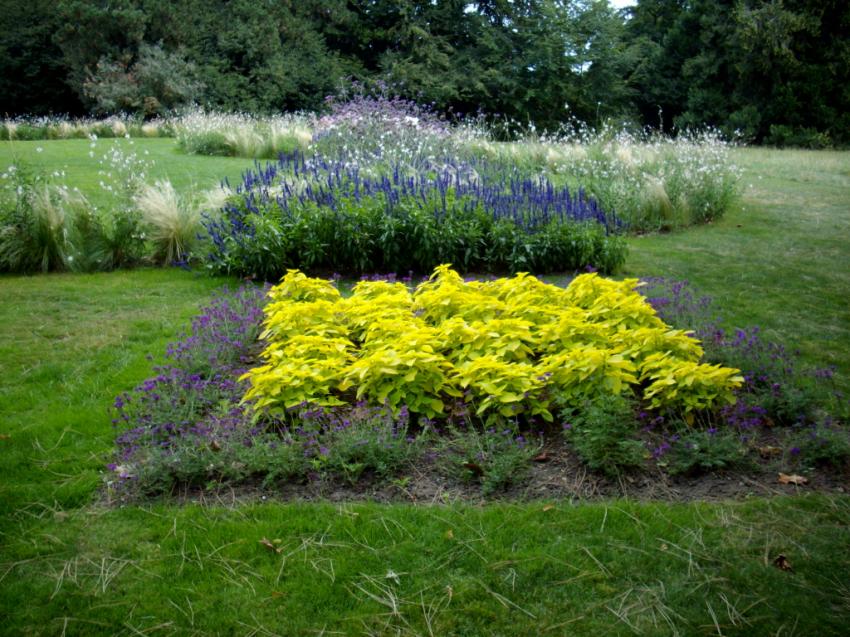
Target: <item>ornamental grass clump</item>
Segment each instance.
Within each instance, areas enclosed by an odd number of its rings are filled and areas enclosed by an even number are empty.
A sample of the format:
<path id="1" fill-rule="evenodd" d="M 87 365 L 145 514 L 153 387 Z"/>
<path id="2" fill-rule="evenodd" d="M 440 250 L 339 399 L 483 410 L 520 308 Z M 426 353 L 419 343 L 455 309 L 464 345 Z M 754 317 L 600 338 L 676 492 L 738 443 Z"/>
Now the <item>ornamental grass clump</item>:
<path id="1" fill-rule="evenodd" d="M 241 378 L 251 383 L 244 400 L 262 413 L 282 418 L 301 403 L 330 407 L 364 400 L 398 413 L 403 409 L 427 419 L 444 418 L 458 399 L 468 405 L 475 418 L 490 422 L 511 419 L 554 419 L 549 407 L 557 397 L 558 407 L 579 406 L 587 399 L 601 395 L 634 397 L 655 410 L 686 414 L 734 403 L 734 392 L 743 382 L 737 369 L 700 363 L 703 352 L 697 340 L 664 324 L 635 288 L 638 280 L 611 281 L 594 274 L 579 275 L 565 290 L 547 285 L 526 274 L 485 282 L 464 280 L 447 266 L 441 266 L 412 293 L 403 283 L 361 281 L 344 300 L 329 282 L 309 278 L 299 271 L 290 271 L 271 293 L 274 301 L 266 308 L 264 364 L 250 370 Z"/>
<path id="2" fill-rule="evenodd" d="M 159 118 L 146 121 L 121 115 L 113 115 L 105 119 L 83 118 L 70 118 L 59 116 L 25 116 L 3 119 L 0 123 L 0 140 L 43 140 L 66 139 L 86 139 L 94 135 L 103 138 L 124 137 L 128 135 L 135 137 L 170 137 L 173 132 L 169 121 Z"/>
<path id="3" fill-rule="evenodd" d="M 23 167 L 13 165 L 0 175 L 0 271 L 20 273 L 59 271 L 87 272 L 107 268 L 111 263 L 110 238 L 109 229 L 114 221 L 98 213 L 79 190 L 53 183 L 48 179 Z"/>
<path id="4" fill-rule="evenodd" d="M 189 202 L 179 196 L 169 180 L 159 180 L 152 184 L 144 184 L 134 198 L 134 203 L 142 215 L 142 220 L 149 231 L 149 236 L 155 251 L 154 258 L 164 265 L 185 261 L 191 250 L 200 229 L 200 212 Z"/>
<path id="5" fill-rule="evenodd" d="M 675 229 L 694 224 L 708 223 L 723 216 L 738 201 L 740 170 L 730 157 L 731 145 L 716 131 L 684 132 L 673 138 L 651 133 L 636 133 L 605 127 L 596 131 L 580 125 L 577 131 L 566 130 L 560 134 L 542 137 L 534 135 L 519 142 L 500 144 L 472 139 L 461 152 L 462 157 L 479 156 L 493 162 L 522 167 L 525 172 L 546 174 L 554 182 L 582 186 L 609 211 L 615 211 L 632 233 Z"/>
<path id="6" fill-rule="evenodd" d="M 244 113 L 219 113 L 193 110 L 171 120 L 170 124 L 176 137 L 179 148 L 189 154 L 244 157 L 251 158 L 273 159 L 282 153 L 291 153 L 297 150 L 307 151 L 313 135 L 309 118 L 296 113 L 263 118 Z"/>

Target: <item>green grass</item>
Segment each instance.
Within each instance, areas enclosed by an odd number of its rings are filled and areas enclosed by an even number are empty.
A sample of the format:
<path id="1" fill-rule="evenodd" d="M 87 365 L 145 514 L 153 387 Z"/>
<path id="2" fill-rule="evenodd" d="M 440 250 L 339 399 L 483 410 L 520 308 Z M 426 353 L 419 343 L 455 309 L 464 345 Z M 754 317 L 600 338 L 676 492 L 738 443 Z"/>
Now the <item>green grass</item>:
<path id="1" fill-rule="evenodd" d="M 114 439 L 107 410 L 116 392 L 130 389 L 150 373 L 150 363 L 145 357 L 148 352 L 160 355 L 223 281 L 175 269 L 127 271 L 87 275 L 60 274 L 29 277 L 0 277 L 0 360 L 2 364 L 0 388 L 0 427 L 12 437 L 1 441 L 0 466 L 3 477 L 0 487 L 0 512 L 5 513 L 28 502 L 56 502 L 63 506 L 78 506 L 88 502 L 99 481 L 105 452 Z"/>
<path id="2" fill-rule="evenodd" d="M 108 410 L 114 396 L 150 375 L 149 352 L 159 355 L 223 280 L 174 269 L 0 278 L 0 604 L 5 634 L 88 635 L 228 634 L 283 635 L 320 634 L 841 635 L 850 619 L 850 497 L 814 495 L 731 503 L 497 503 L 480 506 L 444 502 L 411 505 L 207 502 L 107 508 L 99 503 L 98 490 L 114 439 Z M 628 273 L 687 278 L 715 297 L 731 324 L 759 324 L 816 363 L 836 362 L 846 377 L 849 346 L 847 304 L 850 154 L 741 150 L 750 189 L 740 210 L 712 226 L 633 240 Z M 163 154 L 158 163 L 181 188 L 207 174 L 213 183 L 223 174 L 237 175 L 245 160 L 187 157 L 172 152 L 172 140 L 140 140 L 137 144 Z M 61 152 L 70 168 L 74 155 L 64 142 L 32 142 L 38 162 Z M 794 570 L 781 572 L 771 561 L 784 553 Z M 260 543 L 264 538 L 277 543 L 280 554 Z"/>
<path id="3" fill-rule="evenodd" d="M 634 276 L 660 276 L 689 281 L 700 291 L 713 298 L 728 327 L 760 326 L 766 336 L 799 351 L 804 361 L 813 366 L 837 366 L 840 386 L 850 391 L 850 265 L 850 152 L 738 149 L 733 155 L 744 171 L 742 204 L 717 223 L 676 233 L 638 237 L 630 240 L 630 254 L 623 274 Z"/>
<path id="4" fill-rule="evenodd" d="M 110 199 L 98 183 L 105 178 L 98 171 L 110 169 L 98 163 L 113 144 L 117 144 L 126 152 L 136 152 L 141 159 L 154 161 L 149 181 L 168 178 L 179 192 L 195 191 L 200 192 L 215 188 L 226 176 L 234 186 L 240 181 L 242 172 L 253 166 L 253 159 L 188 155 L 178 152 L 175 139 L 166 138 L 140 138 L 132 140 L 132 146 L 126 139 L 99 139 L 95 149 L 90 148 L 90 140 L 68 140 L 0 142 L 0 173 L 10 165 L 22 162 L 31 168 L 47 175 L 64 171 L 65 178 L 53 178 L 57 181 L 78 187 L 94 205 L 107 205 Z M 89 157 L 90 150 L 94 152 L 94 157 Z"/>
<path id="5" fill-rule="evenodd" d="M 7 630 L 49 634 L 204 634 L 307 635 L 311 634 L 556 635 L 840 635 L 850 614 L 850 588 L 847 583 L 850 508 L 845 500 L 802 497 L 734 505 L 656 505 L 614 502 L 603 505 L 572 505 L 408 506 L 304 504 L 281 505 L 132 507 L 125 510 L 30 508 L 6 543 L 7 559 L 14 560 L 3 583 Z M 783 572 L 771 563 L 783 553 L 795 571 Z M 264 539 L 280 549 L 280 554 L 261 543 Z"/>

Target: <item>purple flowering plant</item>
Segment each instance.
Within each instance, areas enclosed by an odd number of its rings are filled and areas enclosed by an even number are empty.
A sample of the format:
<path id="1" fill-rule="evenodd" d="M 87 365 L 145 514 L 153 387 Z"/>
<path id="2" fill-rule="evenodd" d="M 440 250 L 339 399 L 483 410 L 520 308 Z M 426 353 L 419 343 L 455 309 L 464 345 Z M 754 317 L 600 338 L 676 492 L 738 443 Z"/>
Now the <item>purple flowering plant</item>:
<path id="1" fill-rule="evenodd" d="M 352 484 L 356 482 L 365 474 L 371 474 L 380 479 L 389 478 L 411 466 L 421 455 L 431 432 L 427 429 L 412 432 L 409 412 L 404 405 L 395 417 L 387 406 L 370 406 L 361 401 L 354 405 L 330 409 L 303 405 L 297 409 L 295 422 L 288 434 L 297 439 L 303 454 L 315 472 L 341 478 Z"/>
<path id="2" fill-rule="evenodd" d="M 314 125 L 313 145 L 319 154 L 361 164 L 368 164 L 401 158 L 411 165 L 420 165 L 436 158 L 457 155 L 459 144 L 448 122 L 434 110 L 401 97 L 388 94 L 387 90 L 370 93 L 355 84 L 353 93 L 339 97 L 327 97 L 325 104 L 329 112 L 317 119 Z"/>
<path id="3" fill-rule="evenodd" d="M 185 463 L 176 461 L 189 450 L 219 451 L 230 444 L 250 445 L 255 432 L 248 407 L 240 403 L 245 388 L 236 380 L 250 361 L 259 332 L 266 289 L 248 284 L 234 291 L 224 290 L 192 322 L 189 332 L 180 340 L 168 346 L 165 363 L 154 368 L 155 375 L 115 399 L 113 424 L 118 428 L 116 457 L 109 467 L 121 478 L 137 481 L 143 490 L 155 490 L 168 482 L 166 474 L 185 470 Z"/>
<path id="4" fill-rule="evenodd" d="M 278 480 L 302 480 L 317 472 L 354 481 L 367 472 L 379 478 L 389 477 L 411 464 L 420 455 L 425 437 L 422 433 L 411 434 L 407 410 L 393 417 L 389 409 L 362 404 L 331 410 L 301 405 L 292 410 L 285 422 L 258 416 L 242 399 L 246 388 L 237 379 L 256 358 L 267 288 L 246 284 L 236 290 L 224 290 L 195 318 L 183 338 L 168 346 L 165 364 L 154 367 L 155 375 L 115 399 L 116 453 L 109 465 L 109 483 L 127 493 L 145 494 L 168 492 L 183 486 L 206 486 L 223 481 L 238 482 L 255 478 L 268 485 Z"/>
<path id="5" fill-rule="evenodd" d="M 790 425 L 811 422 L 815 417 L 818 404 L 828 397 L 817 388 L 829 387 L 827 382 L 832 375 L 830 370 L 802 370 L 797 356 L 783 345 L 765 338 L 758 326 L 729 332 L 722 327 L 722 320 L 716 311 L 710 297 L 698 295 L 687 282 L 654 278 L 644 280 L 648 285 L 641 290 L 663 320 L 674 327 L 692 329 L 704 348 L 706 361 L 741 368 L 745 381 L 739 391 L 737 404 L 725 407 L 722 414 L 724 422 L 744 430 L 767 424 Z"/>
<path id="6" fill-rule="evenodd" d="M 572 190 L 541 177 L 530 177 L 514 172 L 491 174 L 483 161 L 475 165 L 453 158 L 432 167 L 410 168 L 394 161 L 377 171 L 345 160 L 295 153 L 246 172 L 235 193 L 217 215 L 207 215 L 203 222 L 208 239 L 207 267 L 216 272 L 275 279 L 291 268 L 322 270 L 355 274 L 378 271 L 428 272 L 441 263 L 451 263 L 465 271 L 519 271 L 554 272 L 593 266 L 604 271 L 614 271 L 625 260 L 625 243 L 619 233 L 622 225 L 615 213 L 605 210 L 581 188 Z"/>
<path id="7" fill-rule="evenodd" d="M 843 417 L 842 406 L 847 404 L 832 383 L 834 372 L 830 369 L 803 369 L 797 355 L 782 344 L 766 339 L 758 327 L 726 331 L 710 297 L 698 295 L 688 283 L 653 277 L 641 291 L 665 322 L 679 328 L 693 329 L 695 337 L 701 341 L 707 361 L 732 366 L 742 370 L 745 381 L 738 393 L 736 404 L 724 406 L 718 414 L 706 414 L 696 429 L 672 422 L 660 427 L 647 427 L 654 435 L 651 450 L 652 456 L 675 472 L 689 472 L 697 468 L 717 468 L 741 462 L 741 449 L 765 444 L 761 440 L 776 426 L 785 426 L 781 432 L 774 432 L 788 449 L 785 458 L 787 464 L 822 461 L 833 464 L 850 456 L 850 446 L 847 429 L 827 415 L 828 411 Z"/>

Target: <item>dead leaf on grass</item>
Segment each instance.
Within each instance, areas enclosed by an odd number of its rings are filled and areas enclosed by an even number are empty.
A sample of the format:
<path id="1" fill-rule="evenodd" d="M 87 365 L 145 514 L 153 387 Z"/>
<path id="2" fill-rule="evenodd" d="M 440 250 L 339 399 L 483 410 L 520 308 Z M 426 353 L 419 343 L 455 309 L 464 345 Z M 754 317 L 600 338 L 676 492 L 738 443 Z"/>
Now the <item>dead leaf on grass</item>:
<path id="1" fill-rule="evenodd" d="M 471 462 L 466 462 L 463 466 L 477 476 L 483 476 L 484 472 L 483 468 L 479 465 Z"/>
<path id="2" fill-rule="evenodd" d="M 7 434 L 0 434 L 0 440 L 7 440 L 11 439 L 11 436 Z"/>
<path id="3" fill-rule="evenodd" d="M 795 474 L 778 473 L 778 482 L 782 484 L 793 484 L 799 486 L 804 485 L 808 483 L 808 479 L 806 477 Z"/>
<path id="4" fill-rule="evenodd" d="M 543 451 L 531 459 L 534 462 L 546 462 L 550 461 L 551 457 L 547 451 Z"/>
<path id="5" fill-rule="evenodd" d="M 547 512 L 555 508 L 555 506 L 551 504 L 547 505 L 545 505 L 542 510 L 543 512 Z"/>
<path id="6" fill-rule="evenodd" d="M 445 538 L 449 540 L 451 540 L 454 538 L 454 534 L 452 529 L 450 529 L 445 532 Z"/>
<path id="7" fill-rule="evenodd" d="M 780 447 L 771 446 L 767 446 L 759 447 L 758 452 L 762 458 L 766 458 L 765 459 L 781 455 L 782 451 Z"/>
<path id="8" fill-rule="evenodd" d="M 773 561 L 773 565 L 783 571 L 793 571 L 793 570 L 787 558 L 784 554 L 779 554 Z"/>

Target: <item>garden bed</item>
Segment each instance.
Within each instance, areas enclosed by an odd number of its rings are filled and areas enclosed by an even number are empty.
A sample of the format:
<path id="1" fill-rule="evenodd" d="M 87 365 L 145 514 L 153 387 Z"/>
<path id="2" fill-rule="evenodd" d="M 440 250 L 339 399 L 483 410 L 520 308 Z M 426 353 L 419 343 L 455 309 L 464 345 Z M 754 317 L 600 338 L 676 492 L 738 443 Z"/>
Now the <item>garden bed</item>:
<path id="1" fill-rule="evenodd" d="M 727 336 L 717 325 L 706 299 L 695 298 L 687 286 L 657 280 L 641 285 L 646 297 L 632 291 L 638 281 L 611 282 L 593 275 L 577 276 L 565 290 L 525 276 L 484 282 L 466 281 L 442 267 L 411 296 L 405 284 L 374 280 L 356 285 L 352 297 L 341 297 L 333 283 L 290 272 L 274 290 L 249 286 L 218 298 L 193 322 L 191 333 L 168 349 L 169 364 L 157 368 L 157 375 L 116 400 L 119 451 L 109 468 L 106 497 L 111 503 L 169 495 L 183 498 L 216 497 L 437 502 L 487 499 L 592 499 L 622 497 L 670 500 L 717 499 L 812 491 L 843 493 L 849 488 L 850 438 L 829 385 L 831 370 L 803 371 L 781 346 L 762 340 L 756 330 Z M 670 328 L 683 322 L 695 327 L 702 344 L 691 333 Z M 516 317 L 537 317 L 537 324 Z"/>

